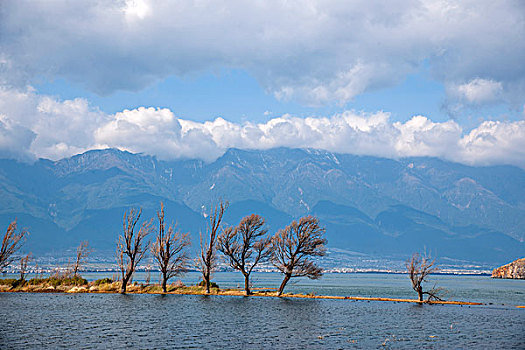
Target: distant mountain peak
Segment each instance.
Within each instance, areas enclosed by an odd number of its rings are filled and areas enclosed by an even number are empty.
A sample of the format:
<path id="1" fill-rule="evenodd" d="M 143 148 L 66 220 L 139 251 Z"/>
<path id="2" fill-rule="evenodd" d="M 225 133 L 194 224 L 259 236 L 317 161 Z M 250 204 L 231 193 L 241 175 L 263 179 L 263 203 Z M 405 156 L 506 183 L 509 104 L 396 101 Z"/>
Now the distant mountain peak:
<path id="1" fill-rule="evenodd" d="M 146 208 L 154 213 L 160 201 L 185 207 L 184 216 L 203 218 L 219 197 L 228 200 L 237 213 L 251 212 L 250 207 L 270 214 L 268 220 L 278 221 L 272 227 L 282 227 L 291 219 L 310 214 L 320 215 L 336 237 L 332 236 L 334 242 L 350 243 L 338 238 L 353 235 L 368 244 L 368 250 L 392 239 L 414 239 L 410 244 L 446 244 L 447 240 L 473 239 L 484 247 L 494 245 L 496 235 L 503 243 L 498 250 L 516 243 L 512 238 L 523 241 L 525 222 L 525 170 L 513 167 L 472 167 L 424 157 L 398 160 L 335 153 L 311 149 L 278 148 L 266 150 L 244 150 L 231 148 L 214 162 L 188 159 L 166 161 L 147 155 L 113 149 L 95 150 L 55 162 L 41 160 L 33 164 L 24 164 L 11 160 L 0 160 L 0 213 L 6 221 L 13 217 L 31 217 L 37 227 L 46 228 L 46 234 L 55 228 L 69 232 L 92 232 L 86 226 L 98 224 L 90 218 L 99 217 L 101 236 L 109 222 L 119 224 L 123 210 L 131 206 Z"/>
<path id="2" fill-rule="evenodd" d="M 136 154 L 123 150 L 112 148 L 107 149 L 93 150 L 54 162 L 54 171 L 59 176 L 63 176 L 67 174 L 96 170 L 106 170 L 111 168 L 128 169 L 139 166 L 140 167 L 147 165 L 154 167 L 157 161 L 155 157 L 141 154 Z"/>

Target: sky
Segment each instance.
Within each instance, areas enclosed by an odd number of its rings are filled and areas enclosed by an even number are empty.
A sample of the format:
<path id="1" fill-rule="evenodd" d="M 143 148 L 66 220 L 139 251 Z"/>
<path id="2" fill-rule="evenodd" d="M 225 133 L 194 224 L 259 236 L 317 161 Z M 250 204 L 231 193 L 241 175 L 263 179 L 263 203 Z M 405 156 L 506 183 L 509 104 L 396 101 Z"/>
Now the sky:
<path id="1" fill-rule="evenodd" d="M 206 1 L 125 0 L 117 1 L 41 1 L 5 0 L 0 2 L 0 157 L 29 161 L 41 158 L 56 160 L 90 150 L 112 147 L 156 156 L 160 159 L 196 158 L 212 162 L 229 148 L 266 149 L 277 147 L 317 148 L 335 152 L 384 157 L 430 156 L 476 166 L 507 164 L 525 168 L 525 1 L 423 1 L 409 0 L 382 2 L 365 0 L 345 1 Z"/>

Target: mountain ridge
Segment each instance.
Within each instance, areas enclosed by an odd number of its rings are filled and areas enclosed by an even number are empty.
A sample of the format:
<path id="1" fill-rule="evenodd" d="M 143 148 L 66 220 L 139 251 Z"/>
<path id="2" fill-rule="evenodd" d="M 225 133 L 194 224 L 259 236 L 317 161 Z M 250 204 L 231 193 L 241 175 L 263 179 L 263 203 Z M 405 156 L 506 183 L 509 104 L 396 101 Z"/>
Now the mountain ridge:
<path id="1" fill-rule="evenodd" d="M 233 215 L 227 217 L 232 225 L 253 207 L 268 213 L 268 222 L 274 231 L 296 217 L 316 212 L 327 226 L 332 247 L 355 250 L 347 237 L 357 234 L 361 251 L 379 254 L 406 254 L 408 249 L 419 249 L 428 242 L 445 251 L 451 258 L 476 260 L 475 254 L 458 251 L 444 244 L 467 244 L 489 251 L 487 258 L 497 262 L 509 260 L 504 252 L 496 253 L 489 245 L 496 245 L 499 250 L 507 249 L 509 255 L 523 253 L 525 218 L 525 170 L 510 166 L 473 167 L 432 158 L 405 158 L 398 160 L 333 153 L 319 150 L 278 148 L 264 151 L 231 149 L 212 163 L 189 159 L 166 161 L 150 156 L 111 149 L 90 151 L 58 161 L 40 160 L 30 164 L 0 158 L 0 218 L 4 226 L 16 215 L 34 219 L 36 228 L 45 226 L 49 235 L 60 237 L 64 243 L 89 235 L 95 235 L 101 247 L 109 247 L 114 243 L 123 211 L 132 206 L 143 207 L 145 215 L 153 216 L 161 200 L 168 203 L 182 229 L 192 231 L 196 237 L 205 227 L 204 215 L 219 197 L 230 201 Z M 98 229 L 88 229 L 89 225 L 96 226 L 98 220 L 102 226 Z M 505 244 L 499 247 L 494 237 L 499 237 Z M 45 233 L 37 233 L 37 237 L 46 237 Z M 364 234 L 354 233 L 362 229 Z"/>

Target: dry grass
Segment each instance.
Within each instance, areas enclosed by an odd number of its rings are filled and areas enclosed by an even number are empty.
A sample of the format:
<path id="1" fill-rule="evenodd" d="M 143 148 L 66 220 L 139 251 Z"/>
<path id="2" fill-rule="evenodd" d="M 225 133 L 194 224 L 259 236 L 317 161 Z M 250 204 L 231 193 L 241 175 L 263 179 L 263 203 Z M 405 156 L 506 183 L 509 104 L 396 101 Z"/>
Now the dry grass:
<path id="1" fill-rule="evenodd" d="M 0 284 L 0 292 L 16 292 L 59 293 L 119 293 L 120 289 L 120 282 L 98 283 L 95 281 L 82 286 L 68 285 L 61 285 L 55 286 L 45 283 L 36 285 L 26 284 L 14 288 L 10 285 L 6 285 Z M 457 301 L 427 301 L 421 302 L 415 299 L 402 299 L 390 298 L 368 297 L 330 296 L 307 294 L 297 294 L 287 293 L 280 297 L 311 299 L 325 299 L 371 301 L 381 301 L 434 304 L 463 305 L 482 305 L 482 303 Z M 207 295 L 203 286 L 185 286 L 179 281 L 168 286 L 167 290 L 167 294 L 189 295 Z M 127 285 L 127 294 L 163 294 L 160 284 L 151 284 L 147 285 L 135 283 Z M 226 289 L 212 288 L 210 295 L 221 296 L 245 296 L 244 290 L 236 289 Z M 278 297 L 276 290 L 267 288 L 268 289 L 254 289 L 252 296 L 257 297 Z M 524 306 L 516 306 L 520 308 L 524 308 Z"/>

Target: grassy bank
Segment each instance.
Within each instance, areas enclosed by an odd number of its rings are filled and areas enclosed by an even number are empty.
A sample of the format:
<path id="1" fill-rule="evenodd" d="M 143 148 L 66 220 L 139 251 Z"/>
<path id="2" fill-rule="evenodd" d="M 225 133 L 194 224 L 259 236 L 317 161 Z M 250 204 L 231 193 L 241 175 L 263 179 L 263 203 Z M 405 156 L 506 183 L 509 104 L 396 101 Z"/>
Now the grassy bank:
<path id="1" fill-rule="evenodd" d="M 0 279 L 0 292 L 20 292 L 43 293 L 119 293 L 120 289 L 120 283 L 107 278 L 89 282 L 80 277 L 50 277 L 48 278 L 37 278 L 26 281 L 22 281 L 13 279 Z M 341 296 L 330 296 L 307 294 L 300 294 L 284 293 L 282 297 L 294 298 L 319 299 L 357 300 L 366 301 L 388 301 L 397 302 L 420 303 L 418 300 L 412 299 L 385 298 L 375 297 Z M 206 295 L 205 288 L 201 286 L 186 286 L 179 282 L 168 285 L 167 294 L 191 295 Z M 127 286 L 127 294 L 163 294 L 160 284 L 144 284 L 134 283 Z M 244 291 L 237 289 L 221 289 L 215 286 L 211 291 L 210 295 L 221 296 L 245 296 Z M 254 290 L 252 296 L 259 297 L 278 297 L 276 291 L 268 289 Z M 423 303 L 436 304 L 465 305 L 482 305 L 482 303 L 457 301 L 432 301 Z"/>

